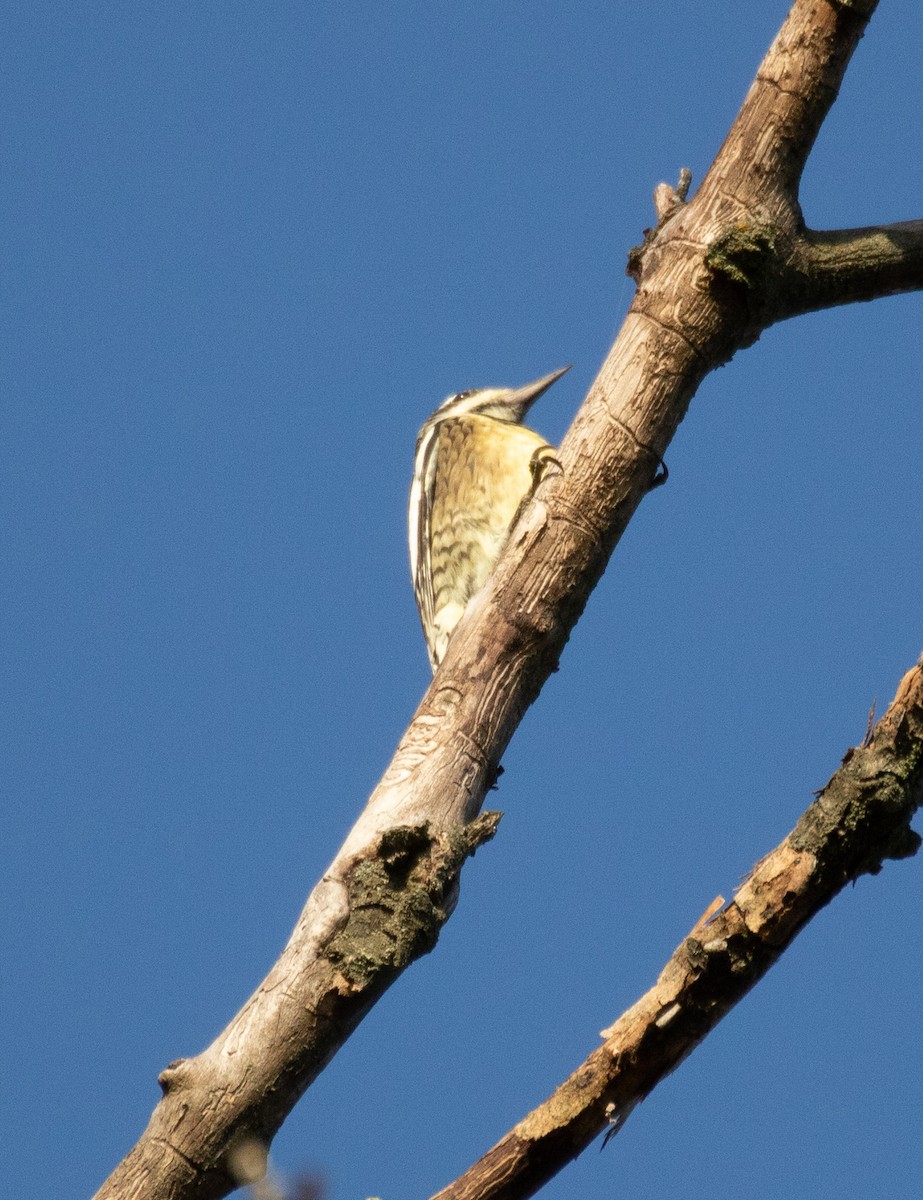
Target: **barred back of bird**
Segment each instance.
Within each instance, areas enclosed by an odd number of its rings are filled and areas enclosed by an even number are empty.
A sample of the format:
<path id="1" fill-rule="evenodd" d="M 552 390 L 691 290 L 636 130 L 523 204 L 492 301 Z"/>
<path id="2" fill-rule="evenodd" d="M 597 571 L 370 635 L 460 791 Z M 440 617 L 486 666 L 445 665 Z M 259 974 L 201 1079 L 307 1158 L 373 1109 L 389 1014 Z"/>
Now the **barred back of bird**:
<path id="1" fill-rule="evenodd" d="M 411 571 L 418 608 L 433 670 L 441 663 L 450 636 L 472 597 L 483 587 L 504 545 L 521 501 L 533 489 L 536 458 L 552 450 L 541 436 L 520 424 L 530 407 L 569 367 L 564 368 L 518 389 L 491 388 L 468 391 L 447 398 L 424 424 L 417 440 L 409 507 L 409 542 Z"/>

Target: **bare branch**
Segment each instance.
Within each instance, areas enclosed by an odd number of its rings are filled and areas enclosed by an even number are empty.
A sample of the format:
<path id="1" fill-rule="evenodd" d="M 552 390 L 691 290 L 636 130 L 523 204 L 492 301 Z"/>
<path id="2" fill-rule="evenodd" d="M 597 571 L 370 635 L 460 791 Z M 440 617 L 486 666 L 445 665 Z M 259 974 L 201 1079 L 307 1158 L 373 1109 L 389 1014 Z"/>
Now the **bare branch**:
<path id="1" fill-rule="evenodd" d="M 923 658 L 902 679 L 895 698 L 867 744 L 847 752 L 843 764 L 799 821 L 792 833 L 757 865 L 729 904 L 715 914 L 711 905 L 670 958 L 654 986 L 603 1034 L 606 1039 L 560 1087 L 466 1172 L 432 1200 L 522 1200 L 535 1192 L 605 1129 L 618 1131 L 633 1109 L 663 1077 L 670 1073 L 771 967 L 807 922 L 848 883 L 865 873 L 877 873 L 884 859 L 912 856 L 921 842 L 908 823 L 923 801 Z"/>
<path id="2" fill-rule="evenodd" d="M 785 282 L 783 289 L 789 308 L 788 316 L 851 302 L 872 300 L 880 297 L 923 288 L 923 219 L 889 225 L 827 232 L 806 231 L 794 244 L 783 274 Z"/>
<path id="3" fill-rule="evenodd" d="M 793 7 L 763 61 L 739 113 L 702 185 L 702 193 L 724 193 L 727 203 L 722 216 L 730 219 L 736 207 L 743 206 L 753 215 L 753 201 L 759 198 L 765 217 L 781 223 L 797 211 L 797 193 L 805 163 L 824 120 L 837 95 L 848 63 L 877 5 L 877 0 L 804 0 Z"/>
<path id="4" fill-rule="evenodd" d="M 219 1197 L 233 1187 L 228 1158 L 243 1139 L 255 1138 L 267 1145 L 296 1101 L 381 994 L 412 960 L 431 949 L 455 902 L 458 874 L 464 861 L 496 829 L 496 814 L 477 816 L 511 736 L 557 662 L 569 635 L 622 532 L 644 496 L 663 479 L 661 460 L 701 379 L 785 313 L 771 282 L 780 260 L 773 247 L 786 245 L 802 232 L 792 188 L 866 21 L 857 4 L 797 0 L 699 194 L 686 204 L 684 183 L 675 208 L 632 259 L 639 288 L 622 329 L 557 455 L 562 470 L 548 473 L 516 525 L 497 569 L 457 627 L 440 668 L 369 803 L 310 898 L 281 957 L 239 1014 L 203 1054 L 170 1065 L 160 1078 L 165 1093 L 140 1141 L 99 1192 L 99 1200 L 143 1194 L 148 1200 Z"/>

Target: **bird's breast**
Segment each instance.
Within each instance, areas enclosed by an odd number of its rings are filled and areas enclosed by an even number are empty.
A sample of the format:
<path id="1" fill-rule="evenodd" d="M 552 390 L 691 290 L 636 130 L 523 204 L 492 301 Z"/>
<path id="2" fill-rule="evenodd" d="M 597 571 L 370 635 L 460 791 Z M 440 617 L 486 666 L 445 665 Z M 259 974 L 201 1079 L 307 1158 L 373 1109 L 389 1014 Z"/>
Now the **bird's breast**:
<path id="1" fill-rule="evenodd" d="M 535 449 L 546 444 L 543 437 L 526 428 L 484 417 L 473 416 L 447 423 L 440 436 L 431 522 L 433 583 L 437 609 L 450 601 L 463 604 L 484 584 L 504 544 L 511 523 L 522 500 L 532 486 L 530 462 Z"/>

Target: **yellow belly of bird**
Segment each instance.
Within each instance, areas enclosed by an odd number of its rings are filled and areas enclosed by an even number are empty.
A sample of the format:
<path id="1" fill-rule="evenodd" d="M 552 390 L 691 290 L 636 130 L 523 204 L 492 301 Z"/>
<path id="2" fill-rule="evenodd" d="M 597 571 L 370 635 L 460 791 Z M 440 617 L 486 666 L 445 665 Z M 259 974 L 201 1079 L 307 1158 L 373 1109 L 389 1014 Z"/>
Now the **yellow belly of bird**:
<path id="1" fill-rule="evenodd" d="M 485 583 L 505 543 L 512 522 L 521 502 L 534 485 L 530 463 L 535 450 L 548 445 L 541 436 L 522 426 L 476 415 L 449 422 L 440 434 L 431 524 L 431 563 L 434 603 L 432 646 L 436 662 L 441 661 L 449 637 L 471 599 Z"/>

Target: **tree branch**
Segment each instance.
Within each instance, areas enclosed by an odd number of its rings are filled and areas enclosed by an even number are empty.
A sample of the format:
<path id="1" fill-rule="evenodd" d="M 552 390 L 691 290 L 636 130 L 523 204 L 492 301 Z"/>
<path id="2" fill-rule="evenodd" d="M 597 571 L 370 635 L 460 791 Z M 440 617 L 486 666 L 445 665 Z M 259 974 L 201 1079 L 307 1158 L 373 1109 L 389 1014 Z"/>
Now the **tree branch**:
<path id="1" fill-rule="evenodd" d="M 783 222 L 792 208 L 806 161 L 824 120 L 836 98 L 848 63 L 877 5 L 877 0 L 807 0 L 793 7 L 763 61 L 739 113 L 702 184 L 702 190 L 724 192 L 728 210 L 718 216 L 731 217 L 738 204 L 748 206 L 753 196 L 760 195 L 766 215 Z M 729 178 L 735 186 L 727 190 Z"/>
<path id="2" fill-rule="evenodd" d="M 634 1107 L 702 1041 L 707 1034 L 766 973 L 807 922 L 846 885 L 865 873 L 878 873 L 884 859 L 914 855 L 921 840 L 908 824 L 923 801 L 923 657 L 902 679 L 892 704 L 863 746 L 847 752 L 842 765 L 801 818 L 790 835 L 758 864 L 730 902 L 713 915 L 714 905 L 696 924 L 667 962 L 655 985 L 602 1035 L 606 1039 L 549 1098 L 520 1122 L 480 1160 L 432 1200 L 519 1200 L 532 1195 L 605 1129 L 619 1130 Z"/>
<path id="3" fill-rule="evenodd" d="M 491 579 L 454 632 L 446 656 L 377 789 L 308 902 L 281 957 L 239 1014 L 201 1055 L 169 1066 L 160 1078 L 164 1094 L 139 1142 L 98 1193 L 99 1200 L 143 1195 L 148 1200 L 211 1200 L 232 1190 L 229 1157 L 243 1140 L 255 1138 L 268 1145 L 289 1110 L 380 995 L 410 962 L 432 947 L 455 902 L 461 864 L 496 829 L 496 814 L 476 818 L 512 734 L 558 660 L 568 637 L 634 510 L 658 480 L 661 460 L 702 377 L 754 340 L 783 310 L 765 300 L 764 274 L 740 286 L 738 246 L 722 257 L 711 251 L 741 225 L 795 235 L 801 228 L 793 187 L 866 21 L 857 6 L 818 0 L 797 0 L 700 192 L 689 204 L 680 203 L 631 260 L 639 287 L 622 329 L 557 455 L 561 469 L 547 473 L 514 529 Z"/>
<path id="4" fill-rule="evenodd" d="M 786 297 L 789 316 L 847 303 L 872 300 L 880 297 L 923 288 L 923 219 L 888 225 L 824 232 L 807 230 L 793 243 L 791 255 L 783 271 L 783 293 Z"/>

